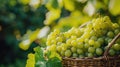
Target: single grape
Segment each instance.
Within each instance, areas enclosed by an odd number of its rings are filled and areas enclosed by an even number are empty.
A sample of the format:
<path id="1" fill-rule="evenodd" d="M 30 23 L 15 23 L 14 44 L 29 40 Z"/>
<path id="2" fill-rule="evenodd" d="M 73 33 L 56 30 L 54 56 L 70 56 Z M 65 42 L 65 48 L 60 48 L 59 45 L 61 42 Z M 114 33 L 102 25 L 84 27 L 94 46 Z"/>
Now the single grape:
<path id="1" fill-rule="evenodd" d="M 90 46 L 90 45 L 86 43 L 85 45 L 84 43 L 84 46 L 85 48 L 89 48 Z"/>
<path id="2" fill-rule="evenodd" d="M 77 50 L 76 47 L 71 47 L 71 50 L 74 54 Z"/>
<path id="3" fill-rule="evenodd" d="M 62 48 L 62 46 L 57 46 L 57 48 L 56 48 L 58 52 L 61 52 Z"/>
<path id="4" fill-rule="evenodd" d="M 120 38 L 118 39 L 117 39 L 116 43 L 119 43 L 120 45 Z"/>
<path id="5" fill-rule="evenodd" d="M 113 28 L 119 28 L 120 27 L 118 23 L 114 23 L 113 26 Z"/>
<path id="6" fill-rule="evenodd" d="M 97 39 L 97 37 L 95 36 L 93 36 L 89 39 L 96 41 Z"/>
<path id="7" fill-rule="evenodd" d="M 103 52 L 102 48 L 96 48 L 96 54 L 100 56 L 101 54 L 102 56 Z"/>
<path id="8" fill-rule="evenodd" d="M 82 35 L 82 31 L 81 33 L 80 29 L 76 29 L 78 30 L 75 30 L 75 34 L 78 38 L 79 37 Z"/>
<path id="9" fill-rule="evenodd" d="M 70 50 L 66 50 L 65 53 L 65 57 L 70 57 L 72 53 Z"/>
<path id="10" fill-rule="evenodd" d="M 88 52 L 93 53 L 95 52 L 95 48 L 93 47 L 89 47 L 88 50 Z"/>
<path id="11" fill-rule="evenodd" d="M 95 43 L 95 41 L 91 39 L 90 39 L 88 43 L 90 44 L 88 45 L 94 45 Z"/>
<path id="12" fill-rule="evenodd" d="M 67 32 L 66 31 L 63 35 L 67 38 L 69 38 L 71 35 L 71 33 Z"/>
<path id="13" fill-rule="evenodd" d="M 78 48 L 83 48 L 84 46 L 83 42 L 78 42 L 77 47 Z"/>
<path id="14" fill-rule="evenodd" d="M 91 58 L 95 56 L 91 53 L 87 53 L 89 54 L 87 55 L 90 59 Z"/>
<path id="15" fill-rule="evenodd" d="M 53 44 L 56 44 L 57 43 L 55 39 L 51 40 L 52 45 Z"/>
<path id="16" fill-rule="evenodd" d="M 110 30 L 107 34 L 108 37 L 113 38 L 114 37 L 114 33 L 111 31 Z"/>
<path id="17" fill-rule="evenodd" d="M 84 42 L 87 43 L 88 43 L 89 39 L 87 37 Z"/>
<path id="18" fill-rule="evenodd" d="M 107 32 L 107 30 L 102 30 L 103 35 L 105 35 Z"/>
<path id="19" fill-rule="evenodd" d="M 120 31 L 119 29 L 115 29 L 114 32 L 116 36 Z"/>
<path id="20" fill-rule="evenodd" d="M 104 40 L 101 36 L 100 39 L 99 37 L 97 41 L 101 44 L 105 43 L 104 42 Z"/>
<path id="21" fill-rule="evenodd" d="M 115 50 L 114 49 L 110 49 L 109 51 L 109 55 L 112 56 L 116 55 L 115 54 Z"/>
<path id="22" fill-rule="evenodd" d="M 94 45 L 95 48 L 99 48 L 101 45 L 97 40 Z"/>
<path id="23" fill-rule="evenodd" d="M 84 58 L 85 57 L 82 53 L 81 55 L 80 53 L 79 58 Z"/>
<path id="24" fill-rule="evenodd" d="M 81 49 L 77 49 L 77 53 L 79 54 L 83 54 L 83 50 Z"/>
<path id="25" fill-rule="evenodd" d="M 50 47 L 50 51 L 56 51 L 56 45 L 51 45 Z"/>
<path id="26" fill-rule="evenodd" d="M 62 38 L 61 37 L 57 37 L 56 40 L 58 42 L 62 42 Z"/>
<path id="27" fill-rule="evenodd" d="M 66 44 L 69 44 L 70 46 L 72 39 L 67 39 Z"/>
<path id="28" fill-rule="evenodd" d="M 113 48 L 118 51 L 119 49 L 120 51 L 120 44 L 115 44 L 114 43 Z"/>
<path id="29" fill-rule="evenodd" d="M 78 57 L 78 54 L 77 53 L 73 53 L 73 55 L 72 56 L 76 58 Z"/>
<path id="30" fill-rule="evenodd" d="M 72 40 L 71 43 L 71 44 L 73 47 L 77 47 L 77 41 L 76 40 Z"/>

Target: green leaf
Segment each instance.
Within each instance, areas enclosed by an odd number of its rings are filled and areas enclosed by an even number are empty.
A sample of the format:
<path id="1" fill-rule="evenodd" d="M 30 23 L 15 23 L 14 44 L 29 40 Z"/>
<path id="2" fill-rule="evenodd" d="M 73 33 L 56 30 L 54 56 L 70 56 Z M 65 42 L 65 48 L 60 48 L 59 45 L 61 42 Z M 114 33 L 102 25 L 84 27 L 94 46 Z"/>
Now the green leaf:
<path id="1" fill-rule="evenodd" d="M 49 59 L 46 65 L 48 67 L 62 67 L 62 64 L 60 60 L 58 59 L 60 58 L 55 57 L 50 59 Z"/>
<path id="2" fill-rule="evenodd" d="M 43 53 L 43 49 L 42 51 L 41 47 L 37 46 L 39 47 L 34 48 L 35 54 L 35 58 L 36 62 L 39 61 L 45 61 Z"/>
<path id="3" fill-rule="evenodd" d="M 35 60 L 36 64 L 35 62 L 35 67 L 46 67 L 46 60 L 44 58 L 43 49 L 42 51 L 41 47 L 37 46 L 39 47 L 34 48 L 35 54 Z"/>
<path id="4" fill-rule="evenodd" d="M 110 10 L 111 14 L 116 15 L 120 15 L 120 6 L 119 2 L 120 4 L 120 0 L 110 0 L 109 5 L 109 12 Z"/>

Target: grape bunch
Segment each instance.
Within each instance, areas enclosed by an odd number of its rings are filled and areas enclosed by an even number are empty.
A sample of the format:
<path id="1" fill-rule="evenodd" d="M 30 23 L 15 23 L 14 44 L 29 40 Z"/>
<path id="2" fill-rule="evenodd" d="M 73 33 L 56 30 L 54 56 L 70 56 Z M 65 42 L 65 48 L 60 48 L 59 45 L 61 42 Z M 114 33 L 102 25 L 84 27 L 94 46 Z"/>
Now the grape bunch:
<path id="1" fill-rule="evenodd" d="M 108 42 L 109 44 L 113 38 L 120 32 L 120 25 L 117 23 L 112 23 L 109 17 L 107 16 L 103 17 L 101 17 L 94 19 L 88 23 L 85 27 L 79 28 L 73 27 L 69 30 L 66 32 L 61 32 L 58 30 L 57 29 L 52 32 L 48 35 L 47 42 L 46 41 L 47 49 L 45 49 L 52 52 L 56 52 L 63 57 L 70 57 L 79 58 L 90 57 L 88 58 L 94 57 L 98 57 L 102 56 L 104 52 L 108 46 Z M 120 40 L 119 38 L 109 51 L 109 55 L 112 56 L 119 54 L 120 50 Z"/>

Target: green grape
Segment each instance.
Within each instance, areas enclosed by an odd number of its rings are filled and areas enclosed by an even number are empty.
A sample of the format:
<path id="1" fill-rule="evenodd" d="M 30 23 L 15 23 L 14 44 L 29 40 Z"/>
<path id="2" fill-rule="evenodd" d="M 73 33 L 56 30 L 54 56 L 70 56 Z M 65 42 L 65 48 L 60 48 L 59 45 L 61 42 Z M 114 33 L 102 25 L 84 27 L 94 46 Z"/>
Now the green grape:
<path id="1" fill-rule="evenodd" d="M 78 50 L 74 47 L 71 47 L 71 51 L 74 53 Z"/>
<path id="2" fill-rule="evenodd" d="M 107 30 L 102 30 L 102 34 L 105 35 L 107 32 Z"/>
<path id="3" fill-rule="evenodd" d="M 119 29 L 115 29 L 114 32 L 116 36 L 120 31 Z"/>
<path id="4" fill-rule="evenodd" d="M 83 48 L 84 46 L 83 42 L 78 42 L 77 47 L 78 48 Z"/>
<path id="5" fill-rule="evenodd" d="M 63 51 L 65 51 L 67 49 L 67 45 L 64 43 L 62 43 L 61 46 Z"/>
<path id="6" fill-rule="evenodd" d="M 120 51 L 120 44 L 115 44 L 114 43 L 113 48 L 118 51 L 119 49 Z"/>
<path id="7" fill-rule="evenodd" d="M 87 53 L 89 54 L 87 55 L 90 59 L 91 58 L 95 56 L 91 53 Z"/>
<path id="8" fill-rule="evenodd" d="M 105 43 L 108 44 L 108 42 L 109 38 L 107 36 L 105 39 Z"/>
<path id="9" fill-rule="evenodd" d="M 88 56 L 88 52 L 86 50 L 85 55 L 87 58 Z"/>
<path id="10" fill-rule="evenodd" d="M 56 45 L 51 45 L 49 49 L 51 51 L 56 51 Z"/>
<path id="11" fill-rule="evenodd" d="M 72 40 L 71 43 L 71 44 L 73 47 L 77 47 L 77 41 L 76 40 Z"/>
<path id="12" fill-rule="evenodd" d="M 70 50 L 66 50 L 65 53 L 65 57 L 70 57 L 72 54 Z"/>
<path id="13" fill-rule="evenodd" d="M 61 52 L 62 48 L 62 46 L 57 46 L 57 48 L 56 48 L 58 52 Z"/>
<path id="14" fill-rule="evenodd" d="M 72 35 L 68 32 L 65 32 L 64 35 L 67 39 L 68 38 Z"/>
<path id="15" fill-rule="evenodd" d="M 76 41 L 79 42 L 83 42 L 84 38 L 80 37 L 81 38 L 77 38 Z"/>
<path id="16" fill-rule="evenodd" d="M 111 31 L 110 30 L 107 34 L 108 37 L 113 38 L 114 37 L 114 33 Z"/>
<path id="17" fill-rule="evenodd" d="M 87 40 L 86 38 L 84 42 L 87 43 L 88 43 L 89 39 L 87 37 Z"/>
<path id="18" fill-rule="evenodd" d="M 71 36 L 71 39 L 75 40 L 76 38 L 77 40 L 77 36 Z"/>
<path id="19" fill-rule="evenodd" d="M 82 53 L 81 55 L 80 53 L 79 58 L 84 58 L 85 57 Z"/>
<path id="20" fill-rule="evenodd" d="M 113 26 L 113 28 L 119 28 L 120 27 L 118 23 L 114 23 Z"/>
<path id="21" fill-rule="evenodd" d="M 118 39 L 117 39 L 116 43 L 119 43 L 120 45 L 120 38 Z"/>
<path id="22" fill-rule="evenodd" d="M 115 54 L 115 50 L 114 49 L 110 49 L 109 51 L 109 55 L 112 56 L 116 55 Z"/>
<path id="23" fill-rule="evenodd" d="M 67 39 L 66 44 L 69 44 L 70 46 L 72 39 Z"/>
<path id="24" fill-rule="evenodd" d="M 75 35 L 79 37 L 83 34 L 82 33 L 79 29 L 79 27 L 76 31 L 75 29 Z"/>
<path id="25" fill-rule="evenodd" d="M 97 40 L 94 45 L 95 48 L 99 48 L 101 45 Z"/>
<path id="26" fill-rule="evenodd" d="M 100 56 L 101 54 L 102 56 L 103 52 L 102 48 L 96 48 L 96 54 Z"/>
<path id="27" fill-rule="evenodd" d="M 93 53 L 95 52 L 95 48 L 93 47 L 89 47 L 88 50 L 88 52 Z"/>
<path id="28" fill-rule="evenodd" d="M 62 46 L 62 50 L 64 51 L 68 48 L 67 47 Z"/>
<path id="29" fill-rule="evenodd" d="M 99 37 L 97 41 L 101 44 L 105 43 L 104 42 L 104 40 L 101 36 L 100 39 Z"/>
<path id="30" fill-rule="evenodd" d="M 90 39 L 88 43 L 91 45 L 94 45 L 95 43 L 95 41 L 91 39 Z"/>
<path id="31" fill-rule="evenodd" d="M 95 36 L 93 36 L 89 39 L 96 41 L 97 39 L 97 37 Z"/>
<path id="32" fill-rule="evenodd" d="M 62 42 L 62 38 L 61 37 L 57 37 L 56 40 L 58 42 Z"/>
<path id="33" fill-rule="evenodd" d="M 57 43 L 56 40 L 52 39 L 54 40 L 51 40 L 52 45 L 53 44 L 56 44 Z"/>
<path id="34" fill-rule="evenodd" d="M 73 53 L 73 55 L 72 56 L 76 58 L 77 56 L 78 58 L 78 54 L 77 53 Z"/>
<path id="35" fill-rule="evenodd" d="M 90 46 L 90 45 L 86 43 L 85 45 L 84 43 L 84 47 L 88 49 Z"/>
<path id="36" fill-rule="evenodd" d="M 77 49 L 77 53 L 79 54 L 83 54 L 83 50 L 81 49 Z"/>

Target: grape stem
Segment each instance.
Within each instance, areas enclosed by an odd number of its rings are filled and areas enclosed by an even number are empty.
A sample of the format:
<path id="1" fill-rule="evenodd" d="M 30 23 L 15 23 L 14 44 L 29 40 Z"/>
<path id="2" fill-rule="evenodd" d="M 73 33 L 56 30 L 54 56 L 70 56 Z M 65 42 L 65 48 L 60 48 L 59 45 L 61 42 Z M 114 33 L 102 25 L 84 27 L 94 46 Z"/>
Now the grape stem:
<path id="1" fill-rule="evenodd" d="M 92 22 L 87 22 L 83 24 L 79 27 L 82 28 L 89 24 L 90 23 Z"/>
<path id="2" fill-rule="evenodd" d="M 108 44 L 108 48 L 106 49 L 104 53 L 104 56 L 107 60 L 107 56 L 109 51 L 113 44 L 115 44 L 116 41 L 119 37 L 120 39 L 120 33 L 118 33 L 117 36 L 114 37 L 112 41 Z"/>

